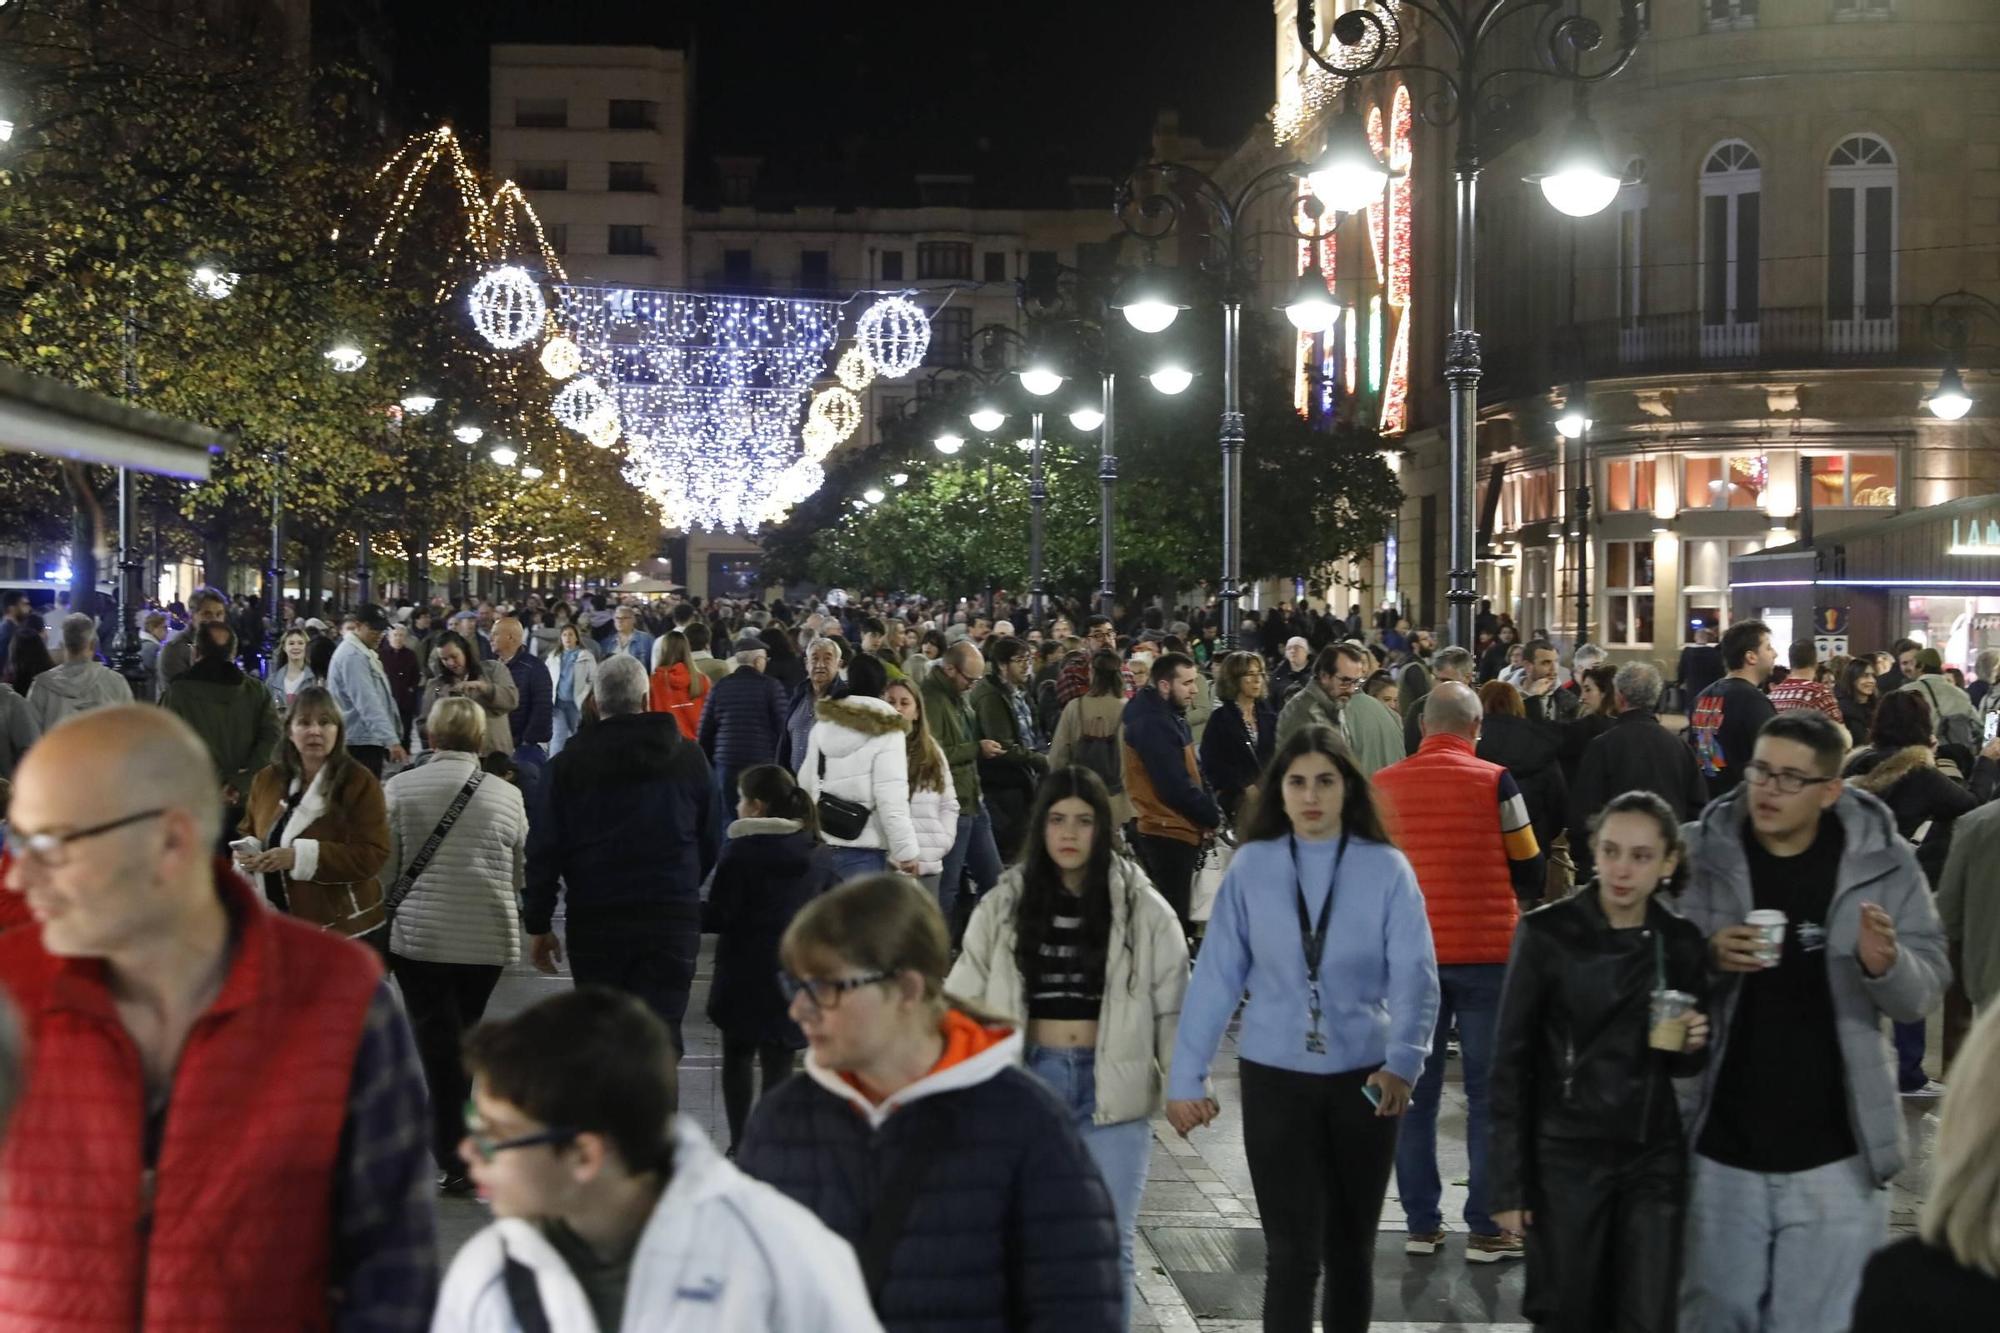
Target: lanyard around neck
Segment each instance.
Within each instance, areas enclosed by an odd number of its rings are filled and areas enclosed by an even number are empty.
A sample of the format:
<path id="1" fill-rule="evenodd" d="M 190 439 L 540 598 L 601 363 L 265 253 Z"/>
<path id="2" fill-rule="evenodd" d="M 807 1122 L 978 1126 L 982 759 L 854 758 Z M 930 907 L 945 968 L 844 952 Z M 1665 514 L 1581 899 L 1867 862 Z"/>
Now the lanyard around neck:
<path id="1" fill-rule="evenodd" d="M 1302 868 L 1299 861 L 1296 834 L 1289 835 L 1290 848 L 1295 870 L 1295 902 L 1309 984 L 1317 991 L 1319 971 L 1324 952 L 1339 872 L 1348 845 L 1349 833 L 1343 828 L 1325 896 L 1316 924 L 1311 919 L 1304 896 Z"/>

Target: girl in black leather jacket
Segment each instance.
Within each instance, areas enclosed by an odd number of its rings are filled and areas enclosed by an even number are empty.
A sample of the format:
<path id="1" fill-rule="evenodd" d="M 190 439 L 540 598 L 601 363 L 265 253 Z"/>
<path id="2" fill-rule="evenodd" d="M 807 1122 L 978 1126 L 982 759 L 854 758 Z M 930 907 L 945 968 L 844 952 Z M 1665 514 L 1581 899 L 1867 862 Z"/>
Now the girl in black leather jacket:
<path id="1" fill-rule="evenodd" d="M 1571 897 L 1528 914 L 1518 926 L 1503 992 L 1491 1078 L 1492 1139 L 1488 1180 L 1496 1221 L 1528 1238 L 1524 1312 L 1538 1329 L 1572 1333 L 1661 1333 L 1674 1327 L 1685 1189 L 1685 1145 L 1671 1079 L 1697 1074 L 1706 1059 L 1708 982 L 1705 942 L 1697 928 L 1654 899 L 1656 890 L 1670 884 L 1683 850 L 1680 829 L 1668 805 L 1649 791 L 1614 797 L 1592 825 L 1591 845 L 1600 877 Z M 1652 997 L 1656 990 L 1677 990 L 1693 998 L 1678 1051 L 1655 1048 Z"/>

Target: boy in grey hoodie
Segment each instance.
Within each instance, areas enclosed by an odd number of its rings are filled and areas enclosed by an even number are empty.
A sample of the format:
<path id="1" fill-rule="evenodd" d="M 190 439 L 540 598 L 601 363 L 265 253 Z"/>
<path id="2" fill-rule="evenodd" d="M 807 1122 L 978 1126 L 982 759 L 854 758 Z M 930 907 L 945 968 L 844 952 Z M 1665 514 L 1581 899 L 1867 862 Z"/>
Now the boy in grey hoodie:
<path id="1" fill-rule="evenodd" d="M 40 730 L 45 732 L 66 717 L 100 707 L 134 702 L 127 680 L 95 660 L 97 626 L 91 615 L 74 612 L 61 622 L 65 661 L 35 678 L 26 700 Z"/>

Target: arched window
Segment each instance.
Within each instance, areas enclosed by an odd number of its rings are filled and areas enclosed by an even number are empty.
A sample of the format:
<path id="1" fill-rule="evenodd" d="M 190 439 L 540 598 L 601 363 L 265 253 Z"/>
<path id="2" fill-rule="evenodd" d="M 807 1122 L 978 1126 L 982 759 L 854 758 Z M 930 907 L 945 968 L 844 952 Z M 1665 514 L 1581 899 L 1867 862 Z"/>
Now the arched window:
<path id="1" fill-rule="evenodd" d="M 1840 142 L 1829 156 L 1827 167 L 1827 319 L 1836 323 L 1890 319 L 1894 313 L 1897 167 L 1893 152 L 1881 138 L 1866 134 L 1851 136 Z"/>
<path id="2" fill-rule="evenodd" d="M 1701 209 L 1701 281 L 1703 325 L 1710 326 L 1756 325 L 1759 315 L 1761 165 L 1755 150 L 1738 139 L 1716 145 L 1705 160 L 1700 181 Z"/>

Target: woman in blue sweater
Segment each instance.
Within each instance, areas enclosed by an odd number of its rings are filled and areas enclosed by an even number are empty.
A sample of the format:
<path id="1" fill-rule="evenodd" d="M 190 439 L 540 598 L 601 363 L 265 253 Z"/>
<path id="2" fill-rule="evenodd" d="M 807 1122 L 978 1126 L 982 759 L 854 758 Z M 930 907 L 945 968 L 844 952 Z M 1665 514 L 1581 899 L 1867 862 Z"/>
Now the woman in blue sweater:
<path id="1" fill-rule="evenodd" d="M 1316 724 L 1296 732 L 1278 750 L 1259 785 L 1260 797 L 1240 825 L 1242 841 L 1221 887 L 1183 1008 L 1169 1084 L 1168 1119 L 1183 1136 L 1220 1114 L 1204 1083 L 1223 1032 L 1246 990 L 1239 1039 L 1245 1149 L 1267 1244 L 1264 1328 L 1272 1333 L 1309 1330 L 1315 1284 L 1325 1270 L 1321 1317 L 1326 1333 L 1363 1333 L 1371 1319 L 1373 1262 L 1380 1216 L 1394 1160 L 1397 1123 L 1430 1048 L 1439 992 L 1433 945 L 1422 897 L 1410 867 L 1383 829 L 1368 785 L 1337 732 Z"/>

